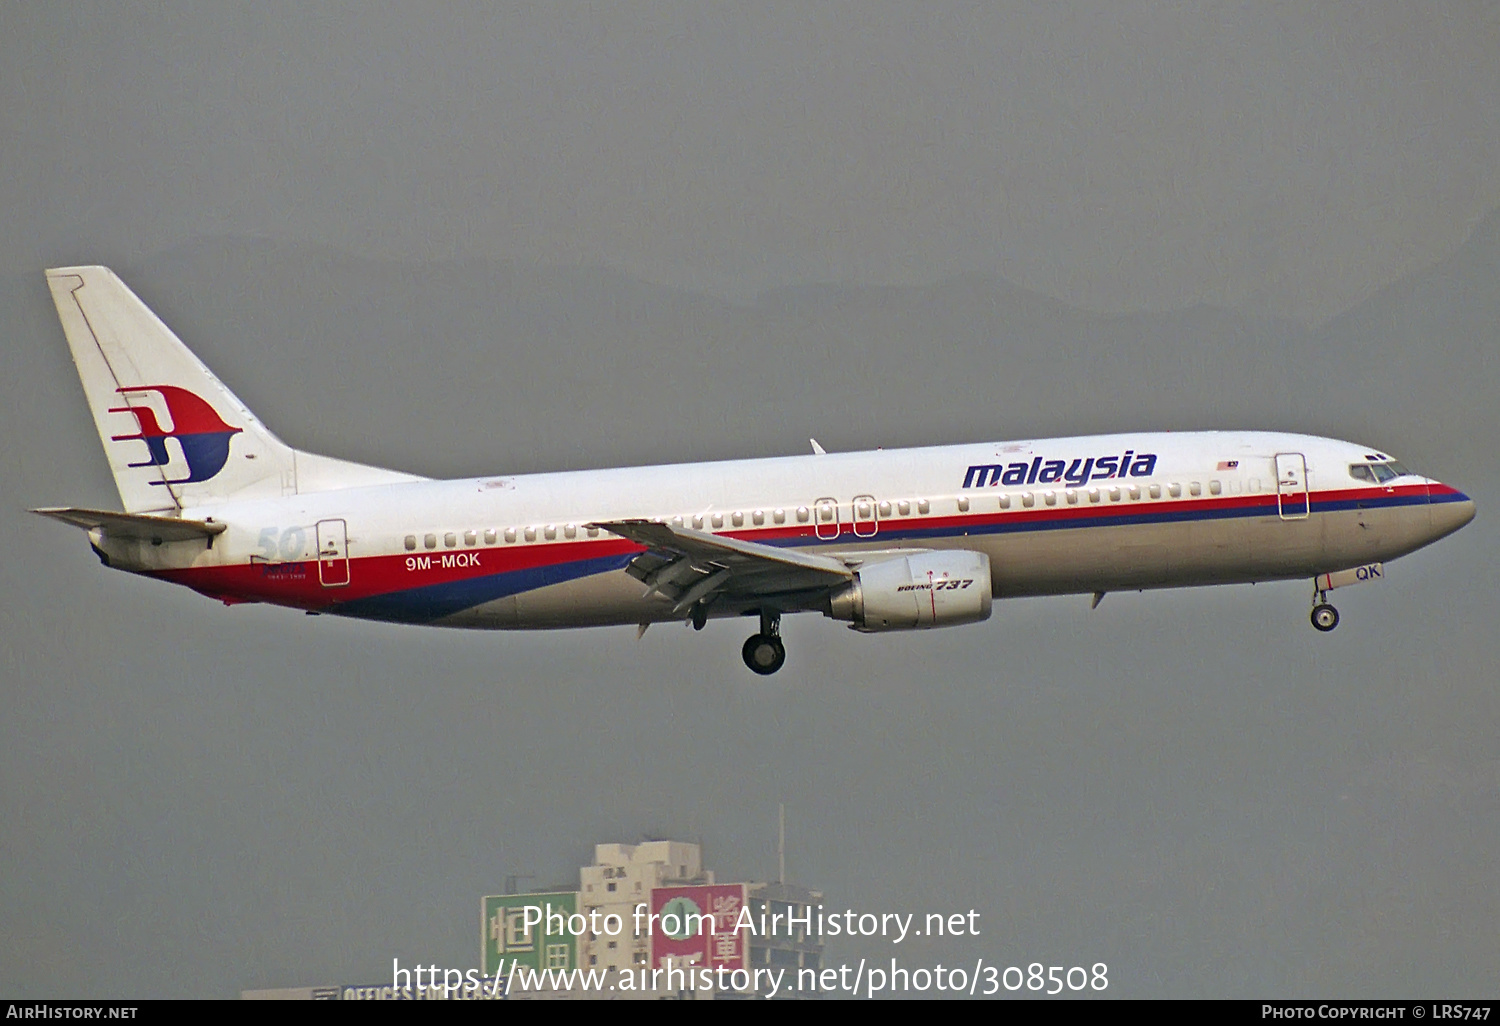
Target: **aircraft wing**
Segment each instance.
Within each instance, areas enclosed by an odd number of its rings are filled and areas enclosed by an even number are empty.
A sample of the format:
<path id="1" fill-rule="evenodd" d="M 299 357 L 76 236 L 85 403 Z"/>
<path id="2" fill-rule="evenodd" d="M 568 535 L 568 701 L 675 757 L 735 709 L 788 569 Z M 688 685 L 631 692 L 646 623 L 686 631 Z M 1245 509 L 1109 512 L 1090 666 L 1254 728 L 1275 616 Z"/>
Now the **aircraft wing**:
<path id="1" fill-rule="evenodd" d="M 78 508 L 57 507 L 32 509 L 32 512 L 84 529 L 102 528 L 108 536 L 119 539 L 137 539 L 158 544 L 175 541 L 202 540 L 211 544 L 213 538 L 224 531 L 228 525 L 223 523 L 185 519 L 174 517 Z"/>
<path id="2" fill-rule="evenodd" d="M 720 598 L 746 603 L 779 597 L 796 606 L 796 596 L 824 592 L 852 580 L 854 572 L 838 560 L 825 556 L 798 552 L 645 520 L 622 520 L 590 524 L 648 548 L 629 565 L 626 571 L 647 585 L 647 596 L 657 592 L 674 602 L 673 614 L 681 614 L 700 601 Z"/>

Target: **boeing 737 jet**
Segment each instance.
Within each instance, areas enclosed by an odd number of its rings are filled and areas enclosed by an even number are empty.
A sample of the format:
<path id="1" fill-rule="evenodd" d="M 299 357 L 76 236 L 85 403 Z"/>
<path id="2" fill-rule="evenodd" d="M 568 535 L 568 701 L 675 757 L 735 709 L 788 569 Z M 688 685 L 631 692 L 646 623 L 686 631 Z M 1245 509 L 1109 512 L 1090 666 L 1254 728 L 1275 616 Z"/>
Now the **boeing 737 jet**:
<path id="1" fill-rule="evenodd" d="M 1412 472 L 1378 448 L 1324 438 L 1269 432 L 1136 433 L 867 452 L 792 457 L 437 481 L 294 450 L 271 433 L 108 268 L 93 266 L 48 270 L 50 288 L 125 509 L 46 508 L 34 511 L 82 528 L 104 565 L 188 587 L 225 603 L 268 602 L 316 613 L 446 627 L 525 629 L 687 622 L 700 630 L 709 618 L 751 617 L 758 626 L 743 648 L 744 662 L 757 674 L 775 673 L 786 659 L 779 623 L 783 613 L 817 612 L 869 633 L 955 626 L 987 620 L 995 598 L 1105 592 L 1302 578 L 1313 582 L 1312 625 L 1327 632 L 1339 624 L 1328 590 L 1383 576 L 1385 563 L 1452 533 L 1474 517 L 1474 502 L 1455 488 Z"/>

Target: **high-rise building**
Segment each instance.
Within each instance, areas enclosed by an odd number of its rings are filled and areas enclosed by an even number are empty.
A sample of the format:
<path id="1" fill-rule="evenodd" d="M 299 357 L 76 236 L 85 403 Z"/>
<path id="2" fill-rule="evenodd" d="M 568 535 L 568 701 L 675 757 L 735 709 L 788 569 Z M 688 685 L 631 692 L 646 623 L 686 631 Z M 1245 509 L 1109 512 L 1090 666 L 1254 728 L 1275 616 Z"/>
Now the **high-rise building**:
<path id="1" fill-rule="evenodd" d="M 567 885 L 531 893 L 487 895 L 481 899 L 479 978 L 490 983 L 481 989 L 441 986 L 450 971 L 399 969 L 391 981 L 359 985 L 242 992 L 242 997 L 295 997 L 355 1000 L 507 997 L 511 999 L 745 998 L 769 995 L 767 969 L 782 981 L 780 996 L 814 996 L 798 986 L 799 973 L 822 969 L 823 937 L 811 924 L 821 922 L 822 893 L 782 882 L 721 884 L 704 868 L 700 844 L 671 840 L 649 840 L 634 844 L 596 844 L 592 864 L 580 867 L 578 891 Z M 496 988 L 496 974 L 514 985 Z M 516 877 L 510 877 L 505 890 L 513 891 Z"/>
<path id="2" fill-rule="evenodd" d="M 714 884 L 714 873 L 703 871 L 700 844 L 667 840 L 654 840 L 632 845 L 616 843 L 596 844 L 594 864 L 580 868 L 579 909 L 586 915 L 597 909 L 600 925 L 611 915 L 618 916 L 622 931 L 617 935 L 591 930 L 579 940 L 580 965 L 618 971 L 647 966 L 650 961 L 650 930 L 651 891 L 660 887 Z M 645 917 L 635 914 L 638 907 L 646 909 Z"/>

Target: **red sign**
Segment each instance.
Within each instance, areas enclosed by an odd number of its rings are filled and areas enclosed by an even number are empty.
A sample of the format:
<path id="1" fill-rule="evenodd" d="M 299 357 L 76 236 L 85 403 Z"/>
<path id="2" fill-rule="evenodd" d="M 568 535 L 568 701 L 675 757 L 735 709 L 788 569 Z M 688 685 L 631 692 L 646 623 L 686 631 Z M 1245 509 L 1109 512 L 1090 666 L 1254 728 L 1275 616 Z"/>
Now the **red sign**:
<path id="1" fill-rule="evenodd" d="M 741 884 L 655 888 L 651 891 L 651 947 L 653 964 L 664 969 L 669 959 L 674 966 L 700 966 L 709 968 L 748 969 L 749 930 L 739 931 L 736 926 L 746 902 L 746 884 Z"/>

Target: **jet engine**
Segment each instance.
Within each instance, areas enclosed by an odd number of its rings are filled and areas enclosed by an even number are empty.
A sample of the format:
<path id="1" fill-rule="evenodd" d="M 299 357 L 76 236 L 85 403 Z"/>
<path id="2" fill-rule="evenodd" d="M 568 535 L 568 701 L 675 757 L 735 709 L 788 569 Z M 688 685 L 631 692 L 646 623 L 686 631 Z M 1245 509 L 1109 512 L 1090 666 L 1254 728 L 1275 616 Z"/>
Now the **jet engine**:
<path id="1" fill-rule="evenodd" d="M 853 581 L 831 595 L 827 615 L 851 623 L 851 628 L 865 633 L 943 627 L 983 621 L 991 616 L 992 602 L 990 563 L 988 556 L 977 551 L 936 551 L 882 560 L 862 566 Z"/>

